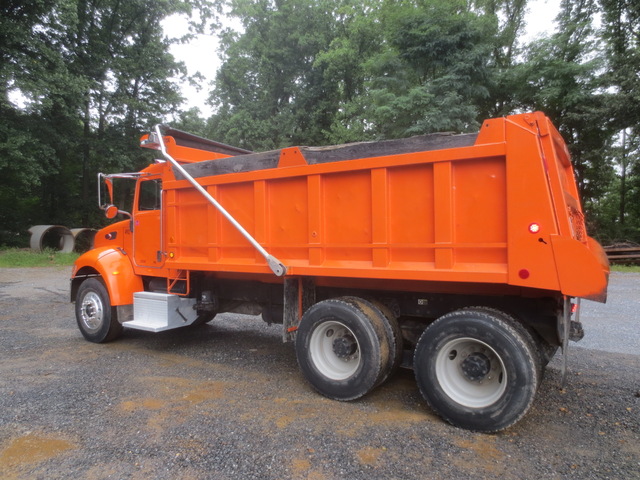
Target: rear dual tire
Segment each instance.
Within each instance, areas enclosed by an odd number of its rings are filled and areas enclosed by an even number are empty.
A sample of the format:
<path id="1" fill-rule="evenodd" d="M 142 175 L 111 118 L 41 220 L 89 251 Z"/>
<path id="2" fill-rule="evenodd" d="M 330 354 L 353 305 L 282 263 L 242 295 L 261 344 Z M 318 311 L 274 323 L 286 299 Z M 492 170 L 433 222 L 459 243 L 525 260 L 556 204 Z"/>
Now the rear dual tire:
<path id="1" fill-rule="evenodd" d="M 418 342 L 414 355 L 414 371 L 420 392 L 432 409 L 451 424 L 474 431 L 491 432 L 502 430 L 514 424 L 526 414 L 534 399 L 541 371 L 541 364 L 534 341 L 527 330 L 506 314 L 481 308 L 459 310 L 443 316 L 427 327 Z"/>
<path id="2" fill-rule="evenodd" d="M 400 337 L 393 333 L 400 330 L 390 324 L 396 320 L 385 315 L 378 306 L 366 300 L 354 297 L 343 297 L 323 301 L 314 305 L 303 315 L 296 336 L 296 354 L 301 371 L 315 390 L 327 397 L 337 400 L 345 401 L 358 399 L 386 380 L 397 367 L 400 355 L 397 349 L 401 349 Z"/>

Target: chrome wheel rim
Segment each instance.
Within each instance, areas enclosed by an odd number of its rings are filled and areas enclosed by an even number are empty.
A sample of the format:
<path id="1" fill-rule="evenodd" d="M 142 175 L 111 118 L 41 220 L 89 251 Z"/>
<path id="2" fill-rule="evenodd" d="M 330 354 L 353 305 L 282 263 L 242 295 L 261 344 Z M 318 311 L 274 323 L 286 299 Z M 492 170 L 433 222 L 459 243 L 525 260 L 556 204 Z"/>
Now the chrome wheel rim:
<path id="1" fill-rule="evenodd" d="M 86 330 L 91 331 L 97 331 L 101 326 L 104 319 L 104 311 L 103 304 L 99 295 L 94 292 L 88 292 L 83 298 L 81 306 L 81 313 L 80 315 L 82 323 Z"/>

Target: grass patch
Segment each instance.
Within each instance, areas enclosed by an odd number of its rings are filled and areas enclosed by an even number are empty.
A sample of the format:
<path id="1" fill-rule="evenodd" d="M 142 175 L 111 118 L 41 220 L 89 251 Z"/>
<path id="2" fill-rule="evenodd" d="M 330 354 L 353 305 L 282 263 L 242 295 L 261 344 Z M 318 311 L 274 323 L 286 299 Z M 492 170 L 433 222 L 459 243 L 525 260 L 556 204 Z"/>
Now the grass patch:
<path id="1" fill-rule="evenodd" d="M 615 272 L 634 273 L 640 273 L 640 265 L 611 265 L 611 270 Z"/>
<path id="2" fill-rule="evenodd" d="M 59 266 L 71 266 L 80 254 L 76 253 L 63 253 L 53 250 L 46 250 L 39 252 L 29 249 L 24 249 L 12 248 L 8 249 L 0 250 L 0 268 L 13 268 L 36 267 Z"/>

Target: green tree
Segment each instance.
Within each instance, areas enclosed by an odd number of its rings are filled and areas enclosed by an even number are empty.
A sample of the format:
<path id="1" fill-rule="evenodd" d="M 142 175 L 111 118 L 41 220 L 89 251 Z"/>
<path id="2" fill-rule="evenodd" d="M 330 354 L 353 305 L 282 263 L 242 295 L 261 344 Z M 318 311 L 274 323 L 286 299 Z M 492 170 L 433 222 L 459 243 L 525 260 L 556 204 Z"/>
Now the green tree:
<path id="1" fill-rule="evenodd" d="M 372 106 L 364 113 L 372 124 L 372 132 L 375 138 L 395 138 L 438 131 L 467 131 L 476 129 L 478 125 L 479 104 L 489 96 L 489 72 L 487 64 L 493 45 L 494 26 L 491 19 L 470 10 L 466 0 L 433 0 L 421 2 L 408 2 L 398 5 L 392 2 L 381 12 L 388 48 L 367 62 L 370 77 L 367 103 Z"/>
<path id="2" fill-rule="evenodd" d="M 251 149 L 269 149 L 294 143 L 322 141 L 322 130 L 331 123 L 332 112 L 327 109 L 325 99 L 333 97 L 336 86 L 326 82 L 321 68 L 316 65 L 316 58 L 330 42 L 335 21 L 333 14 L 339 2 L 324 0 L 240 0 L 230 2 L 231 16 L 241 20 L 244 31 L 240 34 L 228 29 L 222 35 L 223 64 L 216 78 L 216 86 L 210 97 L 218 113 L 211 119 L 209 127 L 215 137 L 232 144 Z"/>
<path id="3" fill-rule="evenodd" d="M 160 21 L 174 13 L 190 14 L 197 7 L 205 20 L 210 12 L 209 6 L 199 1 L 105 0 L 43 0 L 27 3 L 10 0 L 2 4 L 0 44 L 2 55 L 0 70 L 0 135 L 1 144 L 0 177 L 2 194 L 20 199 L 17 208 L 3 208 L 0 215 L 4 229 L 20 232 L 35 223 L 62 223 L 72 226 L 95 224 L 94 181 L 98 170 L 136 169 L 146 163 L 135 146 L 141 131 L 171 112 L 176 112 L 182 99 L 171 78 L 184 73 L 183 67 L 167 52 L 172 41 L 164 37 Z M 17 107 L 10 102 L 10 94 L 20 93 L 26 105 Z"/>
<path id="4" fill-rule="evenodd" d="M 640 243 L 640 177 L 640 77 L 640 3 L 628 0 L 600 0 L 602 12 L 602 24 L 600 36 L 605 46 L 606 62 L 603 83 L 608 90 L 614 92 L 608 105 L 611 122 L 616 132 L 614 140 L 614 148 L 611 153 L 612 158 L 617 167 L 619 179 L 616 183 L 618 207 L 617 214 L 612 217 L 616 219 L 615 234 L 617 238 L 630 239 Z"/>
<path id="5" fill-rule="evenodd" d="M 476 128 L 491 88 L 489 58 L 496 52 L 497 26 L 500 7 L 493 5 L 491 14 L 473 10 L 466 0 L 393 1 L 352 1 L 255 0 L 231 2 L 233 15 L 241 19 L 244 29 L 240 34 L 228 30 L 223 37 L 224 63 L 219 72 L 211 99 L 218 111 L 208 125 L 212 135 L 224 141 L 251 149 L 265 149 L 295 143 L 332 143 L 378 138 L 391 138 L 441 130 L 463 131 Z"/>
<path id="6" fill-rule="evenodd" d="M 488 58 L 486 67 L 489 72 L 487 86 L 489 93 L 485 100 L 480 102 L 480 119 L 505 115 L 513 112 L 515 108 L 513 100 L 513 92 L 515 88 L 513 74 L 514 67 L 519 64 L 519 57 L 522 53 L 523 46 L 521 40 L 526 26 L 527 0 L 474 0 L 472 4 L 472 10 L 484 16 L 487 22 L 491 22 L 493 26 L 491 53 Z"/>
<path id="7" fill-rule="evenodd" d="M 385 4 L 376 0 L 369 0 L 360 2 L 344 2 L 334 13 L 335 22 L 332 41 L 317 57 L 316 64 L 323 72 L 324 82 L 333 86 L 333 97 L 325 97 L 326 109 L 332 111 L 330 124 L 324 129 L 325 143 L 337 144 L 341 143 L 359 141 L 369 138 L 368 129 L 369 121 L 365 113 L 367 107 L 366 96 L 369 87 L 370 71 L 368 64 L 374 56 L 379 55 L 387 49 L 384 31 L 380 16 Z"/>
<path id="8" fill-rule="evenodd" d="M 44 174 L 59 167 L 55 152 L 47 138 L 51 127 L 44 122 L 35 108 L 18 108 L 12 102 L 13 97 L 21 101 L 20 92 L 29 96 L 24 100 L 47 99 L 47 90 L 43 88 L 44 80 L 50 74 L 40 60 L 44 58 L 55 57 L 55 53 L 49 49 L 44 36 L 37 31 L 37 27 L 43 23 L 55 2 L 45 1 L 24 2 L 7 0 L 0 5 L 0 206 L 0 244 L 20 244 L 28 227 L 39 219 L 35 214 L 40 206 L 41 179 Z"/>
<path id="9" fill-rule="evenodd" d="M 608 105 L 612 98 L 603 86 L 600 75 L 603 65 L 601 56 L 597 54 L 597 38 L 593 26 L 593 18 L 598 10 L 596 2 L 592 0 L 563 0 L 557 22 L 558 32 L 545 39 L 539 39 L 528 46 L 524 61 L 513 69 L 512 74 L 514 89 L 514 105 L 522 110 L 540 110 L 545 112 L 559 129 L 569 146 L 579 186 L 584 203 L 597 231 L 603 232 L 603 219 L 596 214 L 601 211 L 609 210 L 601 205 L 615 175 L 609 153 L 611 145 L 613 129 L 608 122 Z"/>
<path id="10" fill-rule="evenodd" d="M 177 2 L 156 2 L 149 0 L 122 2 L 115 0 L 99 2 L 92 0 L 81 0 L 67 4 L 56 13 L 62 18 L 55 18 L 49 25 L 56 50 L 62 53 L 68 73 L 78 91 L 70 93 L 68 80 L 64 82 L 64 95 L 66 104 L 75 106 L 71 116 L 80 120 L 82 129 L 77 136 L 79 159 L 72 158 L 73 164 L 81 166 L 82 187 L 79 200 L 81 205 L 87 205 L 79 221 L 87 222 L 89 213 L 96 209 L 91 207 L 93 195 L 95 174 L 98 168 L 134 168 L 137 154 L 132 143 L 147 121 L 160 118 L 159 112 L 175 111 L 182 99 L 169 78 L 181 72 L 181 67 L 168 52 L 169 43 L 164 39 L 160 22 L 164 17 L 176 11 Z M 53 21 L 59 21 L 65 28 L 58 32 Z"/>

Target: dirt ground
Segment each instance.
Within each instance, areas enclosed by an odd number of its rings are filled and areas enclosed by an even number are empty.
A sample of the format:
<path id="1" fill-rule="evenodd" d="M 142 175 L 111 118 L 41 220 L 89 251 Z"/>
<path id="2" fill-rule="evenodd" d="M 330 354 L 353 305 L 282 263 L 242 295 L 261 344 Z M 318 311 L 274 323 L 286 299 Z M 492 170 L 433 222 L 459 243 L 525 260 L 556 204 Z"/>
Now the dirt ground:
<path id="1" fill-rule="evenodd" d="M 299 373 L 292 344 L 282 344 L 280 326 L 269 326 L 251 317 L 223 314 L 206 326 L 154 334 L 129 330 L 116 342 L 97 346 L 84 340 L 77 328 L 68 295 L 69 268 L 41 268 L 33 269 L 0 269 L 0 478 L 7 479 L 150 479 L 490 479 L 640 479 L 640 330 L 636 327 L 627 329 L 620 343 L 635 346 L 630 353 L 619 353 L 613 348 L 599 349 L 597 341 L 570 350 L 567 388 L 560 389 L 560 355 L 550 363 L 532 409 L 522 421 L 507 431 L 493 435 L 473 433 L 450 426 L 433 414 L 421 399 L 411 371 L 403 371 L 359 402 L 343 403 L 331 401 L 314 393 Z M 613 274 L 612 283 L 636 293 L 628 302 L 636 302 L 628 312 L 616 313 L 620 299 L 614 299 L 590 321 L 631 315 L 636 326 L 640 307 L 640 275 Z M 582 316 L 589 339 L 588 308 Z M 615 337 L 616 328 L 602 329 Z"/>

